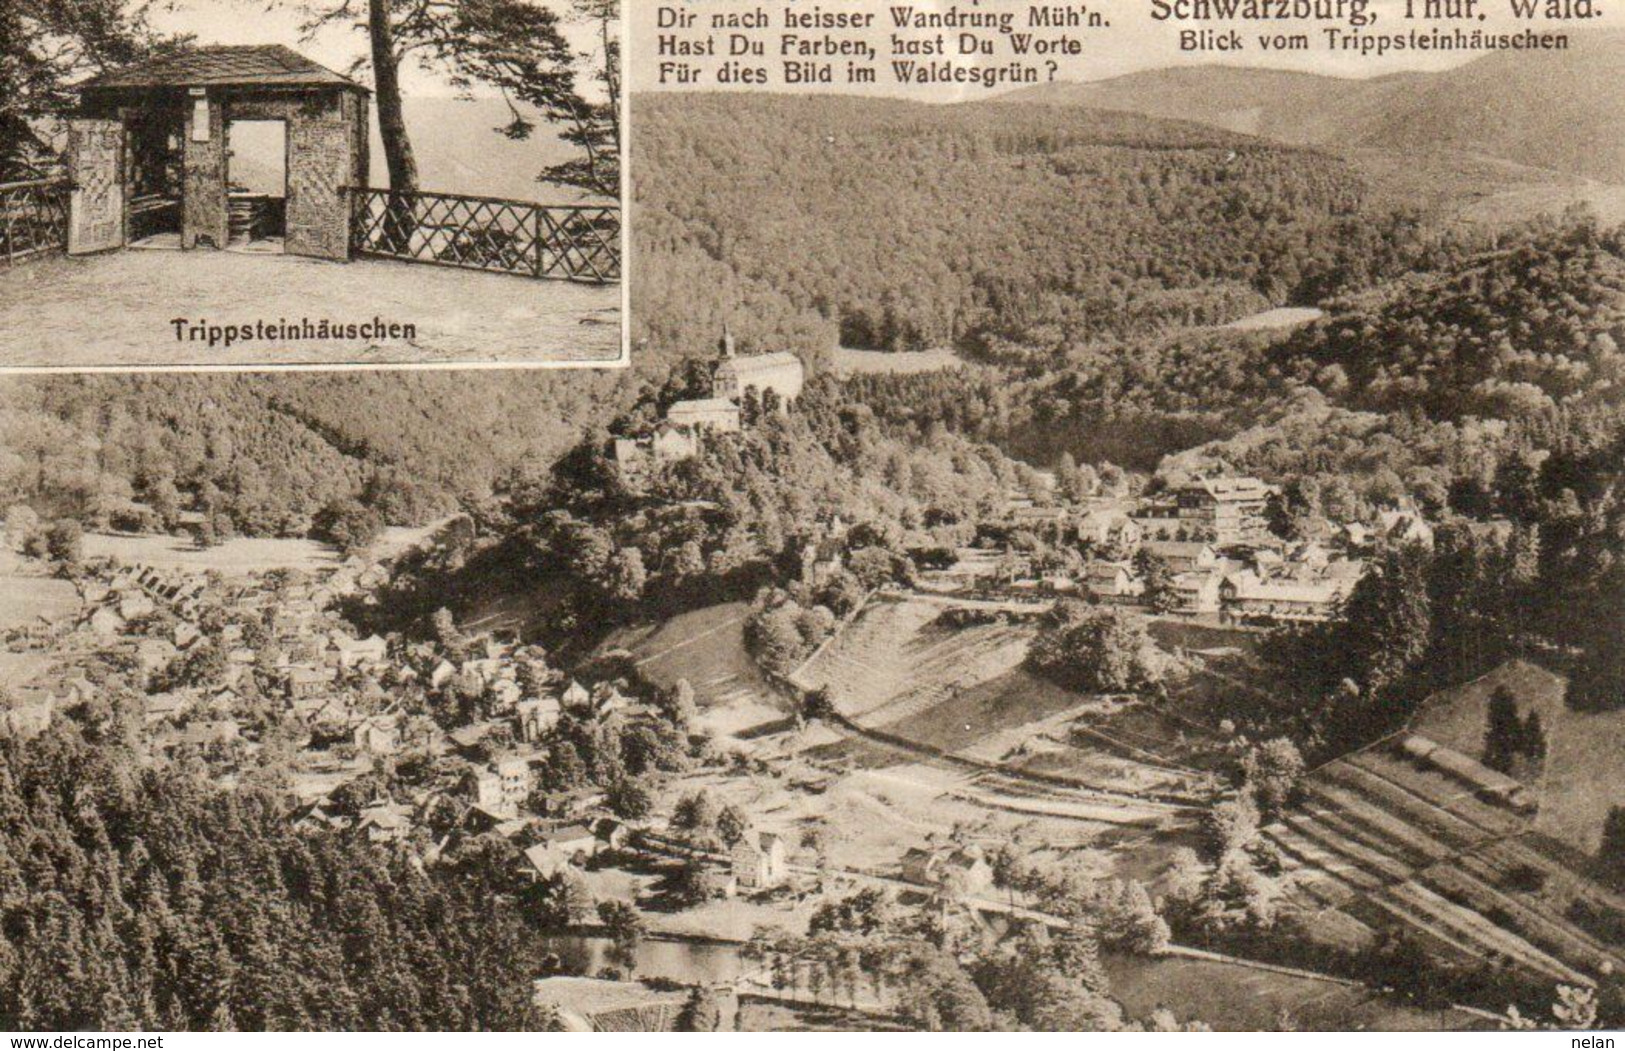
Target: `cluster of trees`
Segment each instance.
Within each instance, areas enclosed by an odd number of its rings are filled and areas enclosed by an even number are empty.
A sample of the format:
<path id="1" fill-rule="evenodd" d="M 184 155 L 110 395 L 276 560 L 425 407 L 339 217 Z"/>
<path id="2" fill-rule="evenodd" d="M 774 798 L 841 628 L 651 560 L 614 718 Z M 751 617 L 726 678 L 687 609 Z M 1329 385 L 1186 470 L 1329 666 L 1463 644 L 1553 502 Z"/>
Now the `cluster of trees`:
<path id="1" fill-rule="evenodd" d="M 1431 558 L 1419 544 L 1386 549 L 1373 559 L 1336 618 L 1271 635 L 1264 648 L 1265 656 L 1284 684 L 1319 703 L 1300 711 L 1301 728 L 1296 735 L 1312 752 L 1335 755 L 1393 731 L 1412 713 L 1425 685 L 1419 669 L 1429 652 L 1432 610 L 1427 577 Z"/>
<path id="2" fill-rule="evenodd" d="M 540 120 L 563 127 L 558 136 L 578 149 L 579 156 L 538 173 L 540 179 L 576 186 L 603 197 L 619 198 L 620 106 L 619 0 L 572 0 L 564 10 L 517 0 L 460 0 L 430 5 L 399 5 L 386 0 L 338 1 L 300 5 L 307 34 L 335 25 L 366 31 L 367 57 L 354 62 L 354 72 L 370 66 L 391 189 L 418 191 L 418 174 L 410 131 L 404 120 L 400 68 L 410 62 L 463 88 L 474 82 L 497 88 L 510 109 L 511 121 L 496 130 L 513 139 L 528 139 Z M 570 43 L 566 18 L 587 22 L 595 45 L 580 53 Z"/>
<path id="3" fill-rule="evenodd" d="M 610 456 L 608 433 L 594 428 L 547 473 L 517 478 L 505 489 L 503 507 L 485 525 L 490 548 L 500 549 L 508 573 L 552 581 L 559 604 L 546 629 L 561 635 L 561 645 L 637 615 L 670 613 L 729 599 L 752 599 L 765 585 L 783 586 L 797 607 L 838 615 L 851 609 L 861 592 L 912 572 L 906 552 L 913 546 L 950 546 L 973 539 L 976 522 L 1032 474 L 992 448 L 939 430 L 923 442 L 909 442 L 848 396 L 833 378 L 813 377 L 792 411 L 766 413 L 744 433 L 707 435 L 698 455 L 627 473 Z M 818 543 L 836 543 L 845 555 L 845 569 L 817 588 L 795 587 Z M 661 403 L 689 389 L 675 382 L 653 390 L 614 429 L 632 434 L 658 415 Z"/>
<path id="4" fill-rule="evenodd" d="M 1075 600 L 1062 600 L 1055 605 L 1029 648 L 1027 663 L 1035 672 L 1071 689 L 1092 693 L 1150 693 L 1162 682 L 1162 672 L 1152 644 L 1140 619 L 1115 608 L 1097 607 Z"/>
<path id="5" fill-rule="evenodd" d="M 865 889 L 818 907 L 803 938 L 761 932 L 747 948 L 779 987 L 804 989 L 831 1002 L 877 1001 L 891 1005 L 910 1025 L 930 1031 L 1119 1031 L 1127 1029 L 1190 1029 L 1163 1011 L 1144 1021 L 1129 1019 L 1111 996 L 1110 982 L 1098 958 L 1103 946 L 1130 952 L 1156 952 L 1169 936 L 1143 887 L 1130 881 L 1099 880 L 1073 869 L 1029 865 L 1009 849 L 995 863 L 1002 882 L 1050 912 L 1067 918 L 1070 926 L 1050 931 L 1035 924 L 1005 939 L 994 939 L 972 922 L 956 923 L 948 913 L 899 909 L 884 890 Z"/>
<path id="6" fill-rule="evenodd" d="M 1527 445 L 1557 410 L 1617 402 L 1620 342 L 1625 332 L 1618 292 L 1625 284 L 1620 231 L 1603 231 L 1585 214 L 1510 230 L 1494 241 L 1465 236 L 1439 239 L 1411 260 L 1419 272 L 1408 279 L 1327 302 L 1329 318 L 1295 331 L 1241 332 L 1209 329 L 1135 339 L 1077 339 L 1048 350 L 1003 348 L 997 368 L 971 367 L 922 375 L 858 375 L 848 383 L 883 418 L 920 430 L 938 424 L 1037 463 L 1056 463 L 1064 453 L 1086 463 L 1110 462 L 1149 473 L 1171 454 L 1176 462 L 1221 461 L 1274 478 L 1300 479 L 1369 506 L 1407 491 L 1435 505 L 1477 512 L 1510 445 Z M 1511 438 L 1497 421 L 1510 421 L 1518 432 Z"/>
<path id="7" fill-rule="evenodd" d="M 430 5 L 401 5 L 385 0 L 337 1 L 297 5 L 311 34 L 334 25 L 365 31 L 368 47 L 351 72 L 370 69 L 391 188 L 406 191 L 419 189 L 410 131 L 404 122 L 400 68 L 413 63 L 461 88 L 476 82 L 499 89 L 513 118 L 495 131 L 517 139 L 529 138 L 539 121 L 559 127 L 558 137 L 577 148 L 577 156 L 537 173 L 539 179 L 576 187 L 606 198 L 620 197 L 620 101 L 619 0 L 572 0 L 564 10 L 517 0 L 458 0 Z M 190 37 L 161 35 L 152 27 L 153 0 L 19 0 L 0 15 L 0 182 L 26 178 L 55 166 L 59 145 L 52 127 L 75 107 L 74 85 L 85 77 L 193 43 Z M 591 45 L 580 51 L 571 41 L 570 21 L 584 23 Z"/>
<path id="8" fill-rule="evenodd" d="M 1546 738 L 1538 712 L 1531 710 L 1526 717 L 1519 717 L 1515 695 L 1503 685 L 1491 692 L 1487 706 L 1483 761 L 1486 766 L 1504 773 L 1512 773 L 1516 764 L 1522 761 L 1538 764 L 1546 754 Z"/>
<path id="9" fill-rule="evenodd" d="M 1354 407 L 1390 410 L 1417 406 L 1431 418 L 1452 420 L 1470 416 L 1510 419 L 1539 415 L 1566 401 L 1619 397 L 1614 389 L 1625 372 L 1620 343 L 1625 337 L 1625 230 L 1602 231 L 1593 218 L 1581 213 L 1562 222 L 1542 221 L 1508 238 L 1505 247 L 1425 277 L 1329 304 L 1335 315 L 1327 322 L 1306 328 L 1272 347 L 1268 356 L 1294 380 L 1314 385 Z"/>
<path id="10" fill-rule="evenodd" d="M 1070 340 L 1130 336 L 1174 326 L 1223 322 L 1272 304 L 1313 301 L 1411 265 L 1424 250 L 1414 219 L 1369 208 L 1360 178 L 1341 160 L 1213 130 L 1131 115 L 1081 109 L 936 107 L 870 99 L 695 95 L 639 98 L 636 253 L 642 278 L 634 294 L 636 335 L 653 343 L 699 349 L 731 315 L 750 337 L 769 335 L 797 349 L 826 350 L 837 337 L 850 346 L 901 351 L 971 342 L 997 352 L 1010 343 L 1057 347 Z"/>
<path id="11" fill-rule="evenodd" d="M 791 582 L 786 589 L 764 589 L 754 601 L 744 634 L 747 649 L 761 666 L 778 675 L 787 675 L 833 633 L 840 619 L 858 609 L 866 594 L 865 582 L 849 569 L 841 568 L 819 587 L 799 580 Z M 888 583 L 893 575 L 893 566 L 907 565 L 887 553 L 881 560 L 880 572 Z M 864 563 L 878 561 L 863 557 L 876 549 L 865 548 L 851 554 L 850 560 L 862 570 Z"/>
<path id="12" fill-rule="evenodd" d="M 744 638 L 747 649 L 762 668 L 780 676 L 786 676 L 834 632 L 837 621 L 835 614 L 825 605 L 805 607 L 782 593 L 765 591 L 758 598 L 746 623 Z"/>
<path id="13" fill-rule="evenodd" d="M 28 505 L 16 504 L 7 509 L 4 526 L 4 536 L 8 546 L 29 556 L 69 569 L 78 564 L 83 556 L 83 528 L 77 520 L 68 518 L 45 523 Z"/>
<path id="14" fill-rule="evenodd" d="M 593 785 L 603 790 L 609 809 L 625 820 L 643 819 L 653 810 L 655 793 L 667 775 L 687 770 L 698 756 L 704 738 L 695 733 L 694 720 L 697 715 L 691 688 L 683 681 L 670 690 L 644 686 L 653 711 L 650 717 L 631 720 L 615 715 L 568 710 L 540 743 L 547 747 L 548 759 L 537 772 L 536 791 L 543 794 L 576 791 Z"/>
<path id="15" fill-rule="evenodd" d="M 175 530 L 184 511 L 200 511 L 216 532 L 255 536 L 310 535 L 323 508 L 361 504 L 386 525 L 417 525 L 464 505 L 478 506 L 517 466 L 551 463 L 576 438 L 582 422 L 598 412 L 619 412 L 635 393 L 616 377 L 535 373 L 504 375 L 430 373 L 260 377 L 208 376 L 25 378 L 0 386 L 0 504 L 22 503 L 44 518 L 72 518 L 88 526 Z"/>
<path id="16" fill-rule="evenodd" d="M 185 43 L 185 38 L 165 37 L 151 26 L 151 3 L 122 0 L 19 0 L 0 11 L 0 183 L 42 176 L 54 166 L 59 145 L 47 120 L 71 111 L 77 102 L 71 86 L 80 79 Z"/>
<path id="17" fill-rule="evenodd" d="M 282 798 L 246 787 L 227 792 L 177 771 L 138 771 L 134 758 L 109 742 L 87 745 L 70 724 L 28 744 L 0 743 L 0 899 L 0 1025 L 13 1030 L 448 1030 L 533 1028 L 529 985 L 539 970 L 536 947 L 513 904 L 476 876 L 442 877 L 413 864 L 407 855 L 356 838 L 295 832 Z"/>

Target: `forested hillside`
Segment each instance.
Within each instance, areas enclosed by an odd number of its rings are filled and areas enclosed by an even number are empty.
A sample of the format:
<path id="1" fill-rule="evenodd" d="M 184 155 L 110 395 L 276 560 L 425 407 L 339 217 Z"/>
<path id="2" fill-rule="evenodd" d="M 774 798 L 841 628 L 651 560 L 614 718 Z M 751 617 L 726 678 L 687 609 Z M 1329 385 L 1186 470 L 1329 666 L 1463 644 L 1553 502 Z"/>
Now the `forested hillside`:
<path id="1" fill-rule="evenodd" d="M 142 770 L 116 745 L 85 743 L 71 724 L 31 743 L 0 742 L 0 1028 L 11 1030 L 465 1030 L 534 1028 L 528 989 L 539 968 L 535 939 L 522 925 L 515 910 L 478 877 L 478 867 L 427 874 L 405 851 L 372 846 L 362 838 L 302 834 L 291 824 L 281 795 L 246 789 L 225 792 L 183 772 Z"/>
<path id="2" fill-rule="evenodd" d="M 1519 241 L 1437 277 L 1419 277 L 1373 294 L 1333 304 L 1335 316 L 1282 342 L 1269 353 L 1290 378 L 1314 383 L 1357 406 L 1384 409 L 1415 406 L 1435 417 L 1524 417 L 1570 400 L 1615 399 L 1625 367 L 1619 344 L 1625 340 L 1625 231 L 1602 232 L 1585 222 Z"/>
<path id="3" fill-rule="evenodd" d="M 935 423 L 1000 444 L 1025 459 L 1049 463 L 1063 453 L 1150 471 L 1162 457 L 1213 439 L 1238 435 L 1287 411 L 1299 392 L 1316 391 L 1320 409 L 1416 414 L 1417 419 L 1455 422 L 1534 419 L 1557 407 L 1618 400 L 1625 332 L 1625 242 L 1620 231 L 1604 231 L 1582 216 L 1530 225 L 1484 253 L 1439 249 L 1426 258 L 1427 269 L 1370 290 L 1324 301 L 1329 315 L 1314 324 L 1282 331 L 1239 331 L 1209 328 L 1128 341 L 1061 339 L 1049 344 L 1001 344 L 998 366 L 912 376 L 869 375 L 848 382 L 881 416 L 923 428 Z M 1297 435 L 1302 441 L 1252 442 L 1324 461 L 1326 447 L 1344 430 L 1324 421 L 1327 431 Z M 1337 469 L 1355 468 L 1340 458 Z"/>
<path id="4" fill-rule="evenodd" d="M 392 524 L 414 524 L 456 507 L 460 498 L 488 493 L 494 480 L 518 465 L 549 461 L 573 442 L 581 423 L 603 409 L 615 412 L 636 388 L 634 378 L 620 373 L 472 372 L 253 375 L 194 375 L 9 379 L 0 386 L 0 502 L 25 501 L 46 517 L 65 515 L 100 523 L 129 513 L 132 500 L 171 522 L 178 510 L 196 509 L 221 518 L 240 534 L 304 535 L 312 515 L 329 502 L 368 490 Z"/>
<path id="5" fill-rule="evenodd" d="M 633 317 L 642 341 L 689 350 L 713 340 L 722 320 L 738 317 L 745 343 L 774 341 L 821 353 L 835 334 L 848 346 L 902 351 L 972 341 L 1135 336 L 1176 326 L 1226 321 L 1271 304 L 1308 303 L 1401 270 L 1419 250 L 1416 226 L 1407 216 L 1369 211 L 1362 182 L 1344 163 L 1319 153 L 1275 146 L 1231 133 L 1133 116 L 1064 108 L 940 107 L 867 99 L 673 95 L 639 98 L 637 271 Z"/>
<path id="6" fill-rule="evenodd" d="M 379 628 L 428 628 L 433 611 L 448 603 L 461 616 L 456 597 L 527 582 L 544 582 L 551 615 L 540 629 L 549 647 L 590 647 L 610 626 L 733 598 L 748 599 L 763 585 L 799 575 L 804 544 L 829 533 L 836 520 L 855 525 L 853 547 L 872 548 L 870 588 L 889 578 L 907 546 L 970 541 L 976 520 L 1001 503 L 1007 491 L 1041 491 L 1036 472 L 988 446 L 938 428 L 924 436 L 878 422 L 868 406 L 850 397 L 833 377 L 815 377 L 790 413 L 764 412 L 741 433 L 710 435 L 696 456 L 653 466 L 635 479 L 610 459 L 608 431 L 594 427 L 549 471 L 537 472 L 504 491 L 504 503 L 482 519 L 483 537 L 411 556 L 398 564 L 393 590 L 378 607 Z M 663 400 L 700 393 L 675 383 L 615 423 L 615 433 L 647 432 Z"/>

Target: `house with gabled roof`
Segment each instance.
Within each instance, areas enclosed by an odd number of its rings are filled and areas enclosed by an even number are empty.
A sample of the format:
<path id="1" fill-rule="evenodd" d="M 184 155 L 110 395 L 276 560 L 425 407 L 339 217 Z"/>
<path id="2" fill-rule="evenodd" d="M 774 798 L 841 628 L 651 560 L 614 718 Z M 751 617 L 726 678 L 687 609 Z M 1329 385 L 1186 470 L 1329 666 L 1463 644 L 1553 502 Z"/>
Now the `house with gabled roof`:
<path id="1" fill-rule="evenodd" d="M 586 708 L 592 703 L 592 694 L 576 680 L 572 680 L 561 694 L 561 701 L 566 708 Z"/>
<path id="2" fill-rule="evenodd" d="M 909 849 L 901 861 L 901 876 L 909 882 L 943 891 L 958 896 L 971 896 L 985 892 L 993 883 L 993 872 L 980 848 L 954 844 Z"/>
<path id="3" fill-rule="evenodd" d="M 167 237 L 180 249 L 227 248 L 233 238 L 229 128 L 235 120 L 285 121 L 285 179 L 278 208 L 269 220 L 287 253 L 344 261 L 350 257 L 350 188 L 368 185 L 370 91 L 365 86 L 281 45 L 189 47 L 109 70 L 77 86 L 81 105 L 69 128 L 74 183 L 100 191 L 77 203 L 70 228 L 70 251 L 98 251 Z"/>
<path id="4" fill-rule="evenodd" d="M 26 741 L 45 733 L 49 728 L 57 706 L 57 698 L 47 690 L 22 690 L 16 692 L 10 705 L 0 709 L 0 736 L 8 736 Z"/>
<path id="5" fill-rule="evenodd" d="M 740 888 L 745 890 L 766 889 L 782 885 L 789 877 L 788 858 L 783 838 L 775 833 L 751 829 L 730 850 L 730 869 Z"/>
<path id="6" fill-rule="evenodd" d="M 559 721 L 562 715 L 562 705 L 558 698 L 549 695 L 521 700 L 515 707 L 515 715 L 520 739 L 527 743 L 534 743 L 542 739 Z"/>
<path id="7" fill-rule="evenodd" d="M 397 754 L 401 746 L 401 737 L 398 717 L 392 715 L 376 715 L 368 718 L 359 723 L 352 732 L 352 740 L 357 752 L 366 755 L 385 756 Z"/>

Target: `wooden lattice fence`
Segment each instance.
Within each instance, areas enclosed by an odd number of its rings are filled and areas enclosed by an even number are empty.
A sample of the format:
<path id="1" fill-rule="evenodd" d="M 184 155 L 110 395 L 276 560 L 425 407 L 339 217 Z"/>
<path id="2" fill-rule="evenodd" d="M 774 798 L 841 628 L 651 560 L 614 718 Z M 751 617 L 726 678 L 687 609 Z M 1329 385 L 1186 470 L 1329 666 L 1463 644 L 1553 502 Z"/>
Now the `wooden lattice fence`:
<path id="1" fill-rule="evenodd" d="M 603 283 L 619 282 L 622 272 L 620 208 L 612 206 L 550 206 L 508 199 L 365 188 L 353 190 L 352 248 L 355 253 L 440 265 Z"/>
<path id="2" fill-rule="evenodd" d="M 0 183 L 0 262 L 8 264 L 48 251 L 62 250 L 66 247 L 69 185 L 63 178 Z"/>

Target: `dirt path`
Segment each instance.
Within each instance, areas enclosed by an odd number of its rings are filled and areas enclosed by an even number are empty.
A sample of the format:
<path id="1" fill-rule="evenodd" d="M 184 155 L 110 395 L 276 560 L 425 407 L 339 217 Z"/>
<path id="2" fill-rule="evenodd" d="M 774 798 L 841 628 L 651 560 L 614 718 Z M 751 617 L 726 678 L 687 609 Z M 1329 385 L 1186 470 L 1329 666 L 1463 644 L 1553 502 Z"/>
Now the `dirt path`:
<path id="1" fill-rule="evenodd" d="M 741 614 L 652 654 L 643 657 L 635 662 L 638 667 L 654 662 L 703 640 L 708 637 L 730 629 L 745 620 L 749 614 Z"/>
<path id="2" fill-rule="evenodd" d="M 492 365 L 549 362 L 614 362 L 621 356 L 620 288 L 368 259 L 345 264 L 299 258 L 206 251 L 185 252 L 127 250 L 89 257 L 47 257 L 0 272 L 0 366 L 36 368 L 250 366 L 273 364 L 375 366 L 462 363 Z M 414 337 L 251 341 L 229 346 L 177 339 L 175 319 L 197 324 L 249 326 L 303 321 L 358 326 L 378 320 L 415 326 Z"/>

